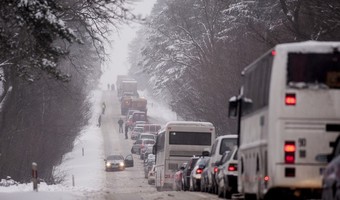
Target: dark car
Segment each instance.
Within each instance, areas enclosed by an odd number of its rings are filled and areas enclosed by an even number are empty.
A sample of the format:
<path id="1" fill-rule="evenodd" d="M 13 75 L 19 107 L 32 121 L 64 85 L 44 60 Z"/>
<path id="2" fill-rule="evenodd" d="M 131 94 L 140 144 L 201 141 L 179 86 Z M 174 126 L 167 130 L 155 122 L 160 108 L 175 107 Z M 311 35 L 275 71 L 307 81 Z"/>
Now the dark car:
<path id="1" fill-rule="evenodd" d="M 323 188 L 322 195 L 322 200 L 336 200 L 340 199 L 340 155 L 336 157 L 327 165 L 325 169 L 322 181 Z"/>
<path id="2" fill-rule="evenodd" d="M 122 155 L 118 154 L 113 154 L 115 155 L 109 155 L 105 160 L 104 158 L 105 164 L 105 169 L 106 171 L 119 170 L 125 170 L 126 167 L 133 167 L 134 164 L 133 161 L 132 155 L 129 155 L 124 158 Z"/>
<path id="3" fill-rule="evenodd" d="M 201 181 L 202 173 L 204 169 L 207 165 L 210 157 L 200 157 L 196 163 L 191 173 L 190 178 L 190 188 L 188 188 L 192 191 L 199 191 L 201 187 Z"/>
<path id="4" fill-rule="evenodd" d="M 199 158 L 199 157 L 194 156 L 190 158 L 187 163 L 188 163 L 184 169 L 183 171 L 182 180 L 182 189 L 185 191 L 189 189 L 190 185 L 190 178 L 191 172 L 193 169 L 195 165 Z"/>
<path id="5" fill-rule="evenodd" d="M 218 170 L 215 176 L 215 179 L 217 183 L 218 197 L 230 198 L 232 194 L 237 192 L 237 182 L 238 174 L 237 167 L 238 163 L 237 158 L 237 147 L 235 147 L 232 151 L 228 151 L 224 154 L 223 155 L 221 159 L 217 164 L 218 165 Z"/>
<path id="6" fill-rule="evenodd" d="M 185 163 L 182 163 L 177 171 L 174 176 L 174 178 L 175 190 L 178 191 L 182 189 L 183 188 L 182 183 L 183 170 L 184 170 L 187 164 L 187 162 L 183 162 Z"/>

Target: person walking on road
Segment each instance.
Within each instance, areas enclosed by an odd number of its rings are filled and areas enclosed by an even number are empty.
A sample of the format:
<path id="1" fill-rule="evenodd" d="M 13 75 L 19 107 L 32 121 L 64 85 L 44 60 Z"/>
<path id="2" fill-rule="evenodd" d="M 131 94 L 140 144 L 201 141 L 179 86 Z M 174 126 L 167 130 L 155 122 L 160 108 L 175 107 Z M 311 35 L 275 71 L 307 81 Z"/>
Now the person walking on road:
<path id="1" fill-rule="evenodd" d="M 123 133 L 123 124 L 124 122 L 121 117 L 118 121 L 119 127 L 119 133 Z"/>
<path id="2" fill-rule="evenodd" d="M 106 105 L 104 101 L 102 104 L 102 114 L 104 114 L 105 113 Z"/>
<path id="3" fill-rule="evenodd" d="M 101 125 L 101 115 L 99 115 L 98 120 L 98 124 L 97 124 L 99 128 Z"/>
<path id="4" fill-rule="evenodd" d="M 125 127 L 125 139 L 128 139 L 128 129 L 129 128 Z"/>

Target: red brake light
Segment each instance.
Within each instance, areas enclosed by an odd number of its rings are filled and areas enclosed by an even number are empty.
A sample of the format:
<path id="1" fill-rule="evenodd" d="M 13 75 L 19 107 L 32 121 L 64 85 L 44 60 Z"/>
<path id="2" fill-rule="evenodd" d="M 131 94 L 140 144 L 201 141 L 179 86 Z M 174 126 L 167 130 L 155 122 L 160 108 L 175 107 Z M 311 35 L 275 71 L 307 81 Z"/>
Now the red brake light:
<path id="1" fill-rule="evenodd" d="M 218 167 L 214 167 L 214 171 L 215 173 L 218 172 Z"/>
<path id="2" fill-rule="evenodd" d="M 277 52 L 275 50 L 271 50 L 273 51 L 271 52 L 272 56 L 276 56 Z"/>
<path id="3" fill-rule="evenodd" d="M 237 171 L 237 165 L 233 164 L 230 164 L 228 167 L 228 171 Z"/>
<path id="4" fill-rule="evenodd" d="M 203 170 L 199 168 L 196 170 L 196 174 L 200 174 L 204 171 Z"/>
<path id="5" fill-rule="evenodd" d="M 293 93 L 287 93 L 285 99 L 285 104 L 289 106 L 292 105 L 296 105 L 296 95 Z"/>
<path id="6" fill-rule="evenodd" d="M 293 141 L 286 141 L 284 145 L 284 155 L 285 163 L 290 164 L 296 163 L 295 162 L 295 153 L 296 149 L 295 142 Z"/>
<path id="7" fill-rule="evenodd" d="M 269 181 L 270 177 L 269 179 L 269 176 L 265 176 L 264 179 L 264 181 Z"/>

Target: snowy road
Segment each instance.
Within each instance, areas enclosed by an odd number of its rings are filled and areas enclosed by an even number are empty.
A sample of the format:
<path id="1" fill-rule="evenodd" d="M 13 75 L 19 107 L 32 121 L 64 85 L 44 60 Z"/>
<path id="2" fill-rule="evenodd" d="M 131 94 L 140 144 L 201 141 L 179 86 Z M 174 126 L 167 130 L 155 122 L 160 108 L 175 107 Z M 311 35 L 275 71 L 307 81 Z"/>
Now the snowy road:
<path id="1" fill-rule="evenodd" d="M 120 200 L 135 200 L 148 199 L 152 200 L 183 199 L 189 200 L 193 199 L 197 200 L 210 199 L 218 199 L 216 195 L 197 192 L 179 192 L 173 191 L 157 192 L 153 185 L 148 185 L 147 181 L 144 177 L 144 173 L 142 163 L 138 156 L 134 155 L 134 167 L 128 168 L 124 171 L 106 172 L 106 189 L 107 193 L 105 199 Z M 125 117 L 120 115 L 120 106 L 115 92 L 108 91 L 103 92 L 103 100 L 106 104 L 106 110 L 105 114 L 102 118 L 102 124 L 101 128 L 104 139 L 104 156 L 108 155 L 114 152 L 119 152 L 124 156 L 131 154 L 130 152 L 133 141 L 131 139 L 126 140 L 124 134 L 118 133 L 118 124 L 117 122 L 120 117 Z M 104 169 L 104 160 L 103 162 L 103 171 Z M 158 117 L 152 116 L 154 118 Z"/>

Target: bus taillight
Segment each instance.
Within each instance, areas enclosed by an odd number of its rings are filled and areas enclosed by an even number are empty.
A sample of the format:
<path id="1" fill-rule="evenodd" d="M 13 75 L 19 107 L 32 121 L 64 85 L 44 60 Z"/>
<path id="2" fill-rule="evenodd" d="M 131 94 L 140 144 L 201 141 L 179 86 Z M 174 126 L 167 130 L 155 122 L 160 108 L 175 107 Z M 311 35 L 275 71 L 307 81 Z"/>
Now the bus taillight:
<path id="1" fill-rule="evenodd" d="M 284 147 L 284 151 L 285 163 L 287 164 L 291 164 L 295 163 L 295 153 L 296 149 L 295 142 L 293 141 L 286 141 Z"/>
<path id="2" fill-rule="evenodd" d="M 271 53 L 272 56 L 276 56 L 276 52 L 277 53 L 275 50 L 272 50 Z"/>
<path id="3" fill-rule="evenodd" d="M 287 93 L 285 99 L 285 103 L 286 105 L 291 106 L 296 105 L 296 95 L 293 93 Z"/>

